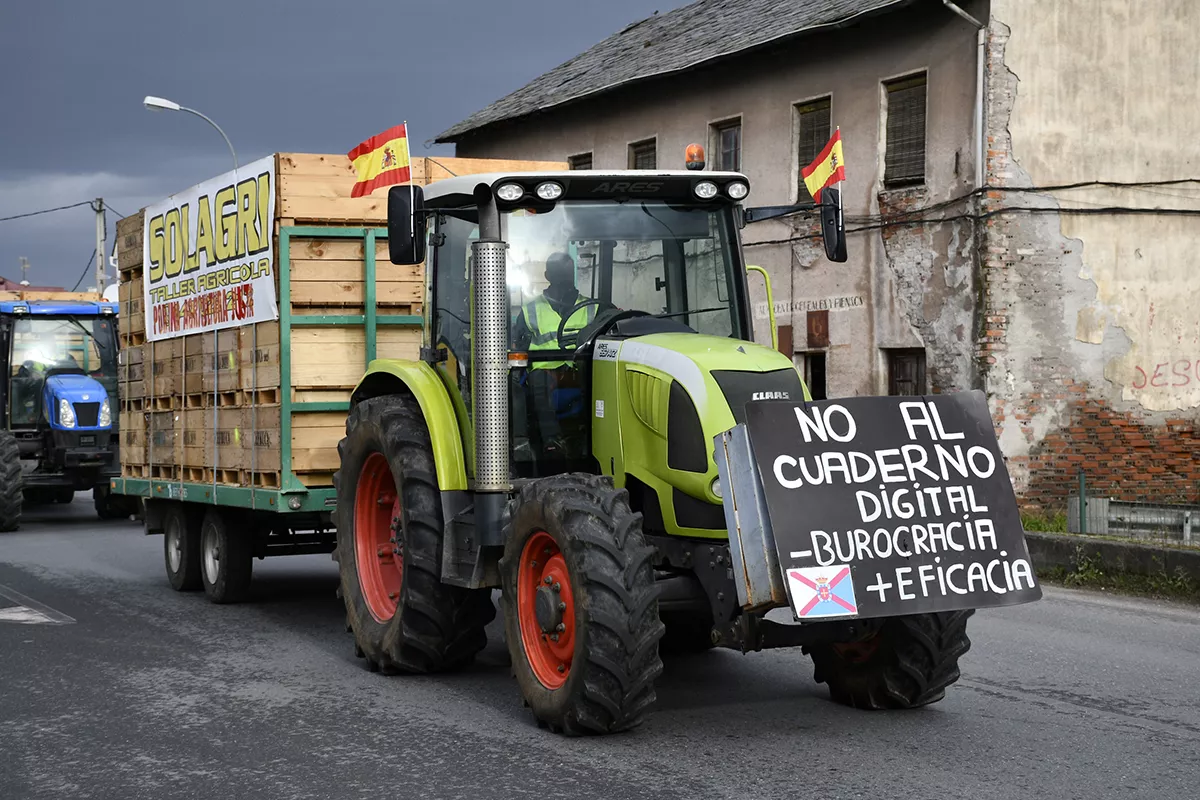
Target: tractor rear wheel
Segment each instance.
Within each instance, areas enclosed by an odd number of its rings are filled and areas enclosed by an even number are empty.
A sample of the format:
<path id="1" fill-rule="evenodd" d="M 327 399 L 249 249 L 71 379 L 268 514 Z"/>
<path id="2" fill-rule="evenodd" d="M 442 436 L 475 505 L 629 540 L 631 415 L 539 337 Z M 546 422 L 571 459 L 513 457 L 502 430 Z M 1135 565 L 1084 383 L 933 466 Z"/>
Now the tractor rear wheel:
<path id="1" fill-rule="evenodd" d="M 337 496 L 337 559 L 340 570 L 340 589 L 357 652 L 371 671 L 430 673 L 450 670 L 469 664 L 486 643 L 485 628 L 496 616 L 490 590 L 471 590 L 442 583 L 443 515 L 429 432 L 416 400 L 396 395 L 371 398 L 358 404 L 348 416 L 346 437 L 339 444 L 341 467 L 334 477 Z"/>
<path id="2" fill-rule="evenodd" d="M 832 698 L 837 702 L 853 707 L 873 710 L 911 708 L 927 705 L 943 699 L 947 687 L 960 679 L 958 660 L 971 648 L 965 625 L 973 610 L 956 611 L 885 618 L 876 634 L 866 641 L 851 643 L 825 643 L 806 648 L 813 658 L 816 680 L 828 684 Z"/>
<path id="3" fill-rule="evenodd" d="M 642 538 L 641 515 L 630 511 L 627 491 L 614 489 L 610 479 L 594 475 L 568 474 L 538 480 L 525 485 L 513 503 L 505 554 L 500 563 L 506 636 L 515 675 L 525 700 L 538 722 L 567 735 L 604 734 L 633 728 L 642 723 L 656 700 L 654 682 L 664 669 L 657 649 L 663 634 L 651 561 L 654 551 Z"/>
<path id="4" fill-rule="evenodd" d="M 15 531 L 19 526 L 24 499 L 23 480 L 19 448 L 15 437 L 7 430 L 0 430 L 0 532 Z"/>

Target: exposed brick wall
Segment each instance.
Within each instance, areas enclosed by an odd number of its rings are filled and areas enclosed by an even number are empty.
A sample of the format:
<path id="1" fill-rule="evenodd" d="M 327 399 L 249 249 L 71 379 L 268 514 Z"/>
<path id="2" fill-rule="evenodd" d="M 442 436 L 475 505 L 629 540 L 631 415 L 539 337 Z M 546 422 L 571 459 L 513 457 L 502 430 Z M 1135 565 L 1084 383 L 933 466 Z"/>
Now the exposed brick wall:
<path id="1" fill-rule="evenodd" d="M 1168 420 L 1162 425 L 1149 425 L 1137 415 L 1115 411 L 1105 400 L 1091 397 L 1091 387 L 1084 384 L 1067 384 L 1054 389 L 1064 389 L 1074 398 L 1068 401 L 1069 415 L 1067 424 L 1046 435 L 1027 457 L 1030 478 L 1022 499 L 1027 506 L 1051 510 L 1064 509 L 1069 493 L 1077 492 L 1080 470 L 1084 474 L 1088 494 L 1109 497 L 1117 500 L 1191 504 L 1200 503 L 1200 431 L 1194 421 L 1182 418 Z"/>

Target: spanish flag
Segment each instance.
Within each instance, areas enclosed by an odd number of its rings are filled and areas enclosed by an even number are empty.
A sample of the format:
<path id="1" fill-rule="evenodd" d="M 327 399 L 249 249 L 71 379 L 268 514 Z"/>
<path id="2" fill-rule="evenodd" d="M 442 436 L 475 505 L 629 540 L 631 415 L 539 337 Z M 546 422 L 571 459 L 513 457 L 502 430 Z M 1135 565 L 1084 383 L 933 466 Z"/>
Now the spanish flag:
<path id="1" fill-rule="evenodd" d="M 815 201 L 820 203 L 820 195 L 821 191 L 836 182 L 845 180 L 844 162 L 840 132 L 839 128 L 812 163 L 802 169 L 802 176 L 806 186 Z"/>
<path id="2" fill-rule="evenodd" d="M 348 153 L 348 157 L 353 164 L 358 178 L 352 189 L 351 197 L 364 196 L 381 187 L 410 181 L 411 175 L 407 131 L 405 123 L 394 127 L 363 142 Z"/>

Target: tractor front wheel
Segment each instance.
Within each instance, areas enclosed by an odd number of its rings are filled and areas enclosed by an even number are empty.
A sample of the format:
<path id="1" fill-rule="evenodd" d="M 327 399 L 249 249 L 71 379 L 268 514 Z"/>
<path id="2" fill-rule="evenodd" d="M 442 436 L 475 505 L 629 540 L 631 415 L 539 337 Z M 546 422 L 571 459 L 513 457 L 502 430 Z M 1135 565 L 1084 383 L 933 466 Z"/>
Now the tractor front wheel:
<path id="1" fill-rule="evenodd" d="M 947 687 L 960 679 L 958 660 L 971 648 L 965 625 L 973 610 L 956 611 L 886 618 L 877 632 L 867 640 L 850 643 L 824 643 L 806 648 L 813 658 L 816 681 L 828 684 L 832 699 L 845 705 L 871 710 L 914 708 L 942 700 Z"/>
<path id="2" fill-rule="evenodd" d="M 604 734 L 633 728 L 642 722 L 656 700 L 654 682 L 663 670 L 657 647 L 663 634 L 651 561 L 654 550 L 643 539 L 640 515 L 631 511 L 626 491 L 614 489 L 608 478 L 579 473 L 540 479 L 524 486 L 514 501 L 504 559 L 500 560 L 506 636 L 515 675 L 525 700 L 540 723 L 567 735 Z"/>
<path id="3" fill-rule="evenodd" d="M 486 643 L 485 627 L 496 616 L 490 590 L 472 590 L 442 583 L 443 515 L 429 432 L 416 400 L 400 396 L 381 396 L 360 402 L 348 416 L 346 437 L 339 443 L 340 468 L 333 478 L 337 494 L 338 536 L 335 556 L 340 568 L 340 592 L 346 606 L 348 623 L 355 638 L 355 649 L 371 671 L 429 673 L 449 670 L 469 664 Z"/>

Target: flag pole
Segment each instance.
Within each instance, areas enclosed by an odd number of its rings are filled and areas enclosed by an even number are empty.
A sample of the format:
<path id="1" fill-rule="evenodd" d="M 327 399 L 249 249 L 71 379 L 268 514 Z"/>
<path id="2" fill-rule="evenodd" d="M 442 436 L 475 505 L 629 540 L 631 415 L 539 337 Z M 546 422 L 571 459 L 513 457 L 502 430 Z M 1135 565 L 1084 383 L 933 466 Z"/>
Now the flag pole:
<path id="1" fill-rule="evenodd" d="M 838 181 L 838 224 L 839 228 L 844 227 L 843 212 L 844 200 L 843 196 L 844 190 L 844 178 Z M 840 140 L 840 125 L 835 127 L 835 132 Z M 844 164 L 838 165 L 842 170 L 844 175 Z"/>
<path id="2" fill-rule="evenodd" d="M 407 120 L 404 121 L 405 133 L 405 145 L 409 162 L 410 176 L 409 184 L 410 186 L 410 240 L 415 236 L 415 190 L 413 164 L 413 158 L 411 150 L 411 138 L 408 127 Z"/>

